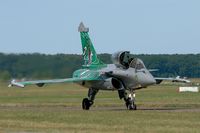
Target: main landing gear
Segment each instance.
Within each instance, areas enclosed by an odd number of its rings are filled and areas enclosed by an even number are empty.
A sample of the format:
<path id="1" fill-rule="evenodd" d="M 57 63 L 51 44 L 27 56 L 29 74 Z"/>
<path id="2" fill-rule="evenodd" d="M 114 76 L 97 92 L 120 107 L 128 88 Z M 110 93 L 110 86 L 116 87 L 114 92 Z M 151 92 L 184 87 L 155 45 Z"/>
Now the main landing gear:
<path id="1" fill-rule="evenodd" d="M 84 98 L 82 102 L 82 109 L 85 110 L 89 110 L 89 109 L 92 105 L 94 102 L 95 97 L 98 91 L 98 89 L 90 88 L 88 91 L 88 98 Z"/>
<path id="2" fill-rule="evenodd" d="M 120 89 L 118 90 L 119 98 L 121 99 L 123 98 L 125 102 L 125 104 L 127 108 L 127 109 L 132 110 L 136 110 L 137 108 L 137 107 L 135 103 L 135 92 L 131 89 L 129 94 L 128 95 L 125 89 Z M 82 102 L 82 109 L 85 110 L 89 110 L 92 105 L 93 105 L 95 97 L 99 90 L 98 89 L 90 88 L 88 91 L 88 98 L 84 98 Z"/>

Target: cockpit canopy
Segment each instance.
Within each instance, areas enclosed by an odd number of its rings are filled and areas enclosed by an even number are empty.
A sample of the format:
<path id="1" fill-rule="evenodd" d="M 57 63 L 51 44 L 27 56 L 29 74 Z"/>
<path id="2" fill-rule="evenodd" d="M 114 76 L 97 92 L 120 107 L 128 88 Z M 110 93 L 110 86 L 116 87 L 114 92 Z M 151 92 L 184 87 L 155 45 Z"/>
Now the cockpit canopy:
<path id="1" fill-rule="evenodd" d="M 118 51 L 120 52 L 113 53 L 111 57 L 111 59 L 113 63 L 118 65 L 122 65 L 124 54 L 125 56 L 126 51 Z"/>
<path id="2" fill-rule="evenodd" d="M 138 70 L 146 68 L 142 60 L 138 58 L 136 58 L 132 60 L 129 66 L 129 67 L 134 68 Z"/>
<path id="3" fill-rule="evenodd" d="M 123 67 L 128 68 L 130 63 L 134 58 L 133 55 L 131 55 L 129 51 L 120 51 L 118 52 L 117 52 L 113 54 L 112 54 L 111 58 L 114 64 L 118 66 L 122 66 Z"/>
<path id="4" fill-rule="evenodd" d="M 132 55 L 131 55 L 129 51 L 119 51 L 121 52 L 117 52 L 113 54 L 112 54 L 111 58 L 113 62 L 116 66 L 126 68 L 126 69 L 130 67 L 134 68 L 139 70 L 145 68 L 145 66 L 142 60 L 138 58 L 136 58 Z"/>

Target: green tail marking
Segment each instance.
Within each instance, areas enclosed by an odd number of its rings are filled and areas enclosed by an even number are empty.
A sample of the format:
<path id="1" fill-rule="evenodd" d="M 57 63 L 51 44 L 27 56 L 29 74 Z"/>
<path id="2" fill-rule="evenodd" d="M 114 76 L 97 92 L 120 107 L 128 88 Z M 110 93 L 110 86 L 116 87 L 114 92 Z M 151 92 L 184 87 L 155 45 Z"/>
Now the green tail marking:
<path id="1" fill-rule="evenodd" d="M 83 66 L 89 66 L 87 67 L 91 66 L 104 65 L 104 63 L 98 58 L 95 50 L 93 45 L 91 41 L 88 33 L 89 31 L 89 29 L 84 27 L 83 23 L 81 22 L 79 26 L 78 30 L 80 33 L 82 46 L 82 50 L 83 54 L 84 64 Z"/>

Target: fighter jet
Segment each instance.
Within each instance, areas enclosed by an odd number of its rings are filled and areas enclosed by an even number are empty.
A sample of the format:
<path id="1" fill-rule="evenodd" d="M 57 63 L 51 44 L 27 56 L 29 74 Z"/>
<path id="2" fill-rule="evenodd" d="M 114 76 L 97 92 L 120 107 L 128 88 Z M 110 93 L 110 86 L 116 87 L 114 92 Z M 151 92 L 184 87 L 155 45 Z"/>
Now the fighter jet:
<path id="1" fill-rule="evenodd" d="M 184 80 L 180 78 L 157 78 L 153 77 L 149 70 L 145 66 L 142 60 L 133 56 L 129 51 L 122 51 L 114 53 L 111 57 L 114 64 L 105 64 L 99 59 L 97 55 L 94 47 L 88 33 L 90 28 L 86 28 L 83 23 L 80 23 L 78 30 L 80 34 L 82 46 L 82 53 L 84 62 L 81 69 L 76 70 L 73 74 L 72 78 L 61 79 L 45 80 L 25 81 L 21 81 L 12 80 L 9 86 L 25 87 L 25 86 L 34 84 L 41 87 L 45 84 L 60 83 L 66 83 L 73 82 L 78 84 L 84 87 L 88 88 L 88 96 L 82 100 L 82 110 L 89 110 L 94 103 L 95 97 L 99 90 L 118 91 L 119 98 L 124 100 L 126 105 L 127 109 L 132 110 L 136 110 L 137 108 L 135 102 L 135 91 L 139 89 L 145 88 L 151 85 L 158 84 L 164 80 L 169 80 L 178 82 L 182 82 Z"/>

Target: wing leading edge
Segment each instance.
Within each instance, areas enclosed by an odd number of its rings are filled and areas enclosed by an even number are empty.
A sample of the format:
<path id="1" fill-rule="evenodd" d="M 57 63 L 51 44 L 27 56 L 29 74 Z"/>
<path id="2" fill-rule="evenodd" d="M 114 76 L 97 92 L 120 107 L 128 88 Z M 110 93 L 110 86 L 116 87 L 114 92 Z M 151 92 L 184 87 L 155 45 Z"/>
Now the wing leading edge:
<path id="1" fill-rule="evenodd" d="M 192 81 L 185 79 L 187 78 L 180 78 L 180 76 L 175 77 L 177 78 L 165 78 L 157 77 L 153 78 L 155 79 L 157 84 L 160 84 L 163 80 L 175 82 L 189 83 Z"/>
<path id="2" fill-rule="evenodd" d="M 65 83 L 76 82 L 83 81 L 87 81 L 102 80 L 98 77 L 94 78 L 95 77 L 83 77 L 79 78 L 71 78 L 59 79 L 45 80 L 25 81 L 20 82 L 19 80 L 19 82 L 15 80 L 12 80 L 8 87 L 16 86 L 19 87 L 23 88 L 27 85 L 38 85 L 36 86 L 41 87 L 45 84 L 61 83 Z"/>

